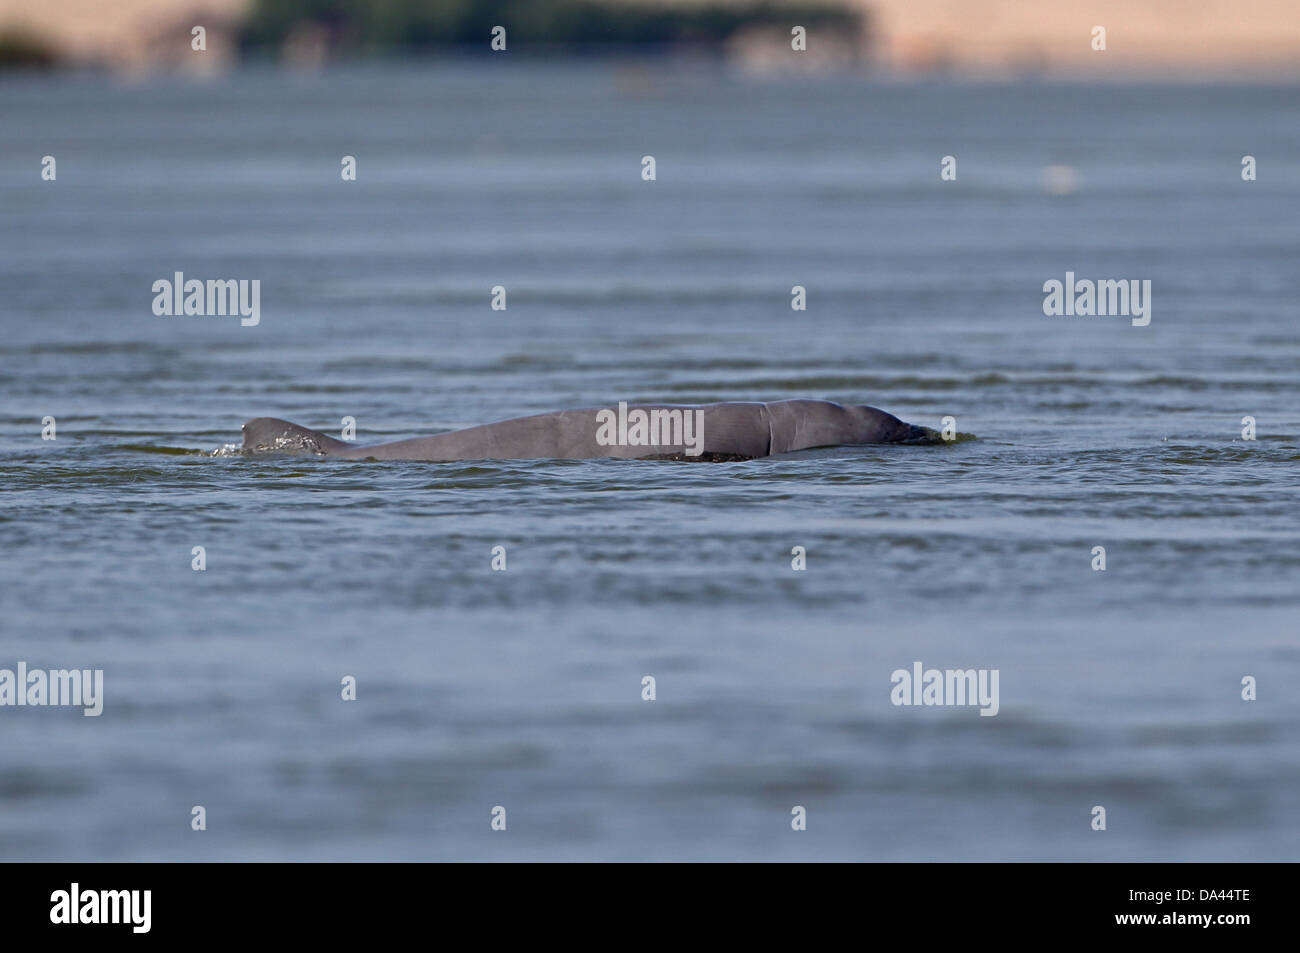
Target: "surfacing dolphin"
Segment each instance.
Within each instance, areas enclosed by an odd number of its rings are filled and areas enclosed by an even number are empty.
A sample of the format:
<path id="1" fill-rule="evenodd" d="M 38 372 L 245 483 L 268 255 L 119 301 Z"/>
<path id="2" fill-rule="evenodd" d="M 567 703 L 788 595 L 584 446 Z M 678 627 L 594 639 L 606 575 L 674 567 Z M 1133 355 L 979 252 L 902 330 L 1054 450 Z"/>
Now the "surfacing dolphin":
<path id="1" fill-rule="evenodd" d="M 602 457 L 723 461 L 748 459 L 810 448 L 860 444 L 941 442 L 937 431 L 908 424 L 887 413 L 865 405 L 845 405 L 823 400 L 794 399 L 771 402 L 730 402 L 699 405 L 652 404 L 562 411 L 517 418 L 440 434 L 368 446 L 358 446 L 277 418 L 256 418 L 243 424 L 243 447 L 246 452 L 271 451 L 306 453 L 348 459 L 443 461 L 502 459 L 585 459 Z"/>

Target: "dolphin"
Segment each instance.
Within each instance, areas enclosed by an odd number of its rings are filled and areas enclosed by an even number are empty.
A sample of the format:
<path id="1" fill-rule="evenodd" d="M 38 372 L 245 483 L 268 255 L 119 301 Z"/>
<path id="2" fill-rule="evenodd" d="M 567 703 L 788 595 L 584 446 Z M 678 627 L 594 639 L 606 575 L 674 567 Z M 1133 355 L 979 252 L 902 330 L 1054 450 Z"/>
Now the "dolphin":
<path id="1" fill-rule="evenodd" d="M 810 448 L 860 444 L 940 442 L 939 434 L 930 428 L 914 426 L 873 407 L 805 398 L 770 402 L 728 402 L 699 405 L 618 403 L 617 408 L 592 408 L 544 413 L 428 436 L 366 446 L 355 445 L 281 419 L 265 417 L 253 419 L 243 425 L 244 452 L 280 451 L 346 459 L 441 461 L 504 459 L 579 459 L 606 458 L 728 461 L 749 459 Z"/>

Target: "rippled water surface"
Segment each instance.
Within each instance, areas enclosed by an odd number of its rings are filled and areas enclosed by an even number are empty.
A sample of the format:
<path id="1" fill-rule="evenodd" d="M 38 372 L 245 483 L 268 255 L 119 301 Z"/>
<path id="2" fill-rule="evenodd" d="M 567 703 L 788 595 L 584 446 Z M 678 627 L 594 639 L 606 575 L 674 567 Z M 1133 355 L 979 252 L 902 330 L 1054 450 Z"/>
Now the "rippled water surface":
<path id="1" fill-rule="evenodd" d="M 842 78 L 777 82 L 676 65 L 462 66 L 293 76 L 267 72 L 214 81 L 5 80 L 0 106 L 0 667 L 102 667 L 107 699 L 98 720 L 68 709 L 0 708 L 0 855 L 7 859 L 1295 859 L 1300 849 L 1299 331 L 1300 108 L 1294 87 L 896 85 Z M 359 463 L 288 457 L 211 456 L 252 416 L 276 415 L 333 433 L 353 415 L 361 442 L 395 439 L 546 410 L 634 401 L 771 400 L 800 396 L 869 403 L 933 428 L 948 414 L 975 439 L 946 446 L 843 447 L 739 463 L 581 462 Z M 1001 712 L 892 706 L 889 675 L 919 660 L 929 667 L 999 669 Z M 1065 274 L 1152 280 L 1152 319 L 1044 317 L 1042 284 Z M 261 319 L 153 316 L 151 283 L 174 274 L 261 280 Z M 1051 195 L 1049 166 L 1073 169 L 1074 191 Z M 957 156 L 958 181 L 939 181 L 941 156 Z M 342 156 L 357 157 L 358 181 L 340 181 Z M 791 286 L 807 287 L 808 311 L 791 311 Z M 57 181 L 40 181 L 41 156 L 57 158 Z M 1108 830 L 1089 829 L 1093 805 L 1107 807 Z M 488 307 L 493 285 L 508 289 L 507 311 Z M 1258 702 L 1241 700 L 1243 676 L 1258 678 Z M 792 806 L 808 808 L 807 831 L 791 831 Z M 1257 157 L 1258 182 L 1239 177 L 1245 154 Z M 190 830 L 192 806 L 207 808 L 208 830 Z M 641 181 L 641 156 L 656 157 L 657 181 Z M 489 828 L 494 805 L 507 807 L 507 832 Z M 344 675 L 357 677 L 357 701 L 339 699 Z M 490 570 L 492 546 L 506 547 L 507 571 Z M 57 418 L 57 440 L 39 439 L 44 416 Z M 192 547 L 206 547 L 207 571 L 191 570 Z"/>

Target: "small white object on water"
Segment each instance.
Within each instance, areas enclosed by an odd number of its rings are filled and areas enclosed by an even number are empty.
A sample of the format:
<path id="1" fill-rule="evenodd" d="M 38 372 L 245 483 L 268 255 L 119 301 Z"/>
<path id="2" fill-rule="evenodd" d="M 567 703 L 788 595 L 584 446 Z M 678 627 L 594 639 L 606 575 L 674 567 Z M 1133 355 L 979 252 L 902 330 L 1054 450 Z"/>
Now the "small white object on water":
<path id="1" fill-rule="evenodd" d="M 1077 169 L 1071 166 L 1060 164 L 1054 164 L 1044 168 L 1041 179 L 1043 190 L 1052 195 L 1068 195 L 1078 190 L 1080 183 L 1080 177 Z"/>

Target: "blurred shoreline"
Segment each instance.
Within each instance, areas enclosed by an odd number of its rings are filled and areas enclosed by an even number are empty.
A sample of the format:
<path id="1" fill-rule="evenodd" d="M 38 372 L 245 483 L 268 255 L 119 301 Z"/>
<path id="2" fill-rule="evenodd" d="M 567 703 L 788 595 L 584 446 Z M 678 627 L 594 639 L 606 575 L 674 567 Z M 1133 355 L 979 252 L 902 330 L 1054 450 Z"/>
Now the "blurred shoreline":
<path id="1" fill-rule="evenodd" d="M 1275 80 L 1300 77 L 1300 14 L 1289 0 L 1207 0 L 1192 7 L 1180 0 L 1063 0 L 1044 6 L 1009 0 L 490 0 L 425 3 L 403 0 L 120 0 L 109 6 L 90 0 L 0 0 L 0 71 L 92 70 L 111 73 L 216 75 L 268 61 L 307 71 L 356 62 L 461 60 L 470 57 L 631 59 L 661 57 L 714 59 L 756 73 L 786 75 L 864 72 L 880 77 L 944 76 L 992 80 L 1029 78 Z M 797 25 L 806 31 L 806 50 L 793 49 L 792 32 Z M 502 49 L 492 49 L 494 27 L 503 27 Z"/>

